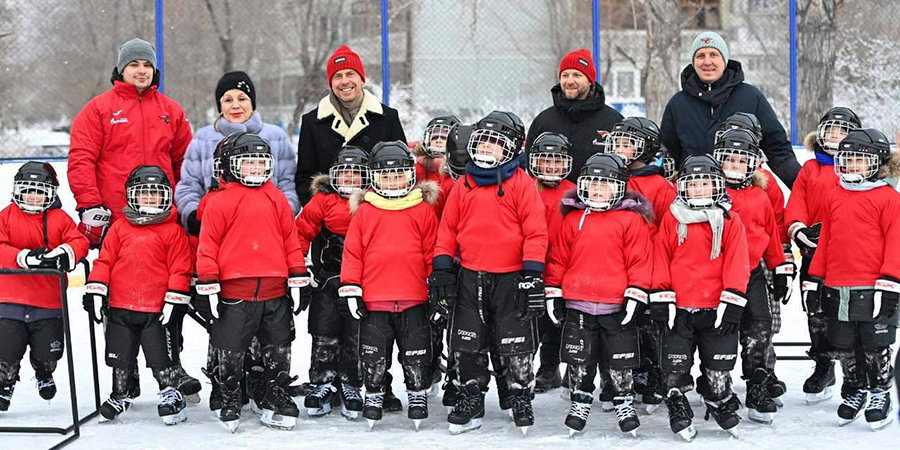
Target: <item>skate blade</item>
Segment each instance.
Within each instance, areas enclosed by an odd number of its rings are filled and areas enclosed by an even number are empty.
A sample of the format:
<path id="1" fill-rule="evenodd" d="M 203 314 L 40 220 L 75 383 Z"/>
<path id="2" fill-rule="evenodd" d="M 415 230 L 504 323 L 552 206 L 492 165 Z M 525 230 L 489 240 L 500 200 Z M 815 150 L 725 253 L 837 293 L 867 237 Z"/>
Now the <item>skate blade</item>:
<path id="1" fill-rule="evenodd" d="M 104 417 L 105 416 L 99 415 L 98 418 L 98 422 L 101 423 L 107 423 L 115 420 L 115 418 L 112 419 Z"/>
<path id="2" fill-rule="evenodd" d="M 831 399 L 833 395 L 833 390 L 831 386 L 827 386 L 824 391 L 816 393 L 806 393 L 806 402 L 809 406 L 815 404 Z"/>
<path id="3" fill-rule="evenodd" d="M 628 432 L 632 437 L 637 438 L 637 429 L 633 429 L 635 430 L 628 431 Z"/>
<path id="4" fill-rule="evenodd" d="M 307 408 L 307 414 L 311 417 L 321 417 L 326 415 L 330 413 L 332 409 L 330 403 L 326 403 L 323 407 L 319 408 Z"/>
<path id="5" fill-rule="evenodd" d="M 511 408 L 510 409 L 504 410 L 507 414 L 510 420 L 514 420 L 513 412 Z"/>
<path id="6" fill-rule="evenodd" d="M 416 431 L 418 432 L 420 428 L 423 421 L 423 419 L 413 419 L 414 426 Z"/>
<path id="7" fill-rule="evenodd" d="M 653 414 L 660 408 L 661 404 L 647 404 L 645 410 L 647 415 L 651 415 Z"/>
<path id="8" fill-rule="evenodd" d="M 583 433 L 583 430 L 577 430 L 570 428 L 568 429 L 569 433 L 569 438 L 572 439 L 573 439 Z"/>
<path id="9" fill-rule="evenodd" d="M 200 396 L 198 393 L 194 393 L 196 394 L 184 395 L 184 399 L 186 403 L 193 404 L 199 404 L 201 400 Z"/>
<path id="10" fill-rule="evenodd" d="M 482 424 L 482 418 L 473 418 L 466 424 L 461 425 L 453 424 L 449 424 L 449 430 L 450 434 L 456 435 L 470 431 L 475 430 L 480 428 Z"/>
<path id="11" fill-rule="evenodd" d="M 741 438 L 740 437 L 737 428 L 737 426 L 724 430 L 734 438 L 737 439 Z"/>
<path id="12" fill-rule="evenodd" d="M 748 408 L 748 416 L 749 420 L 757 423 L 769 425 L 773 423 L 775 415 L 775 413 L 769 412 L 760 412 L 754 409 Z"/>
<path id="13" fill-rule="evenodd" d="M 447 414 L 449 414 L 453 412 L 454 407 L 452 406 L 445 406 L 445 407 Z"/>
<path id="14" fill-rule="evenodd" d="M 615 408 L 614 404 L 610 401 L 601 401 L 600 404 L 601 411 L 606 412 L 610 412 L 614 410 Z"/>
<path id="15" fill-rule="evenodd" d="M 853 417 L 849 419 L 841 418 L 839 416 L 839 420 L 838 423 L 839 427 L 842 427 L 853 422 L 861 416 L 863 412 L 863 409 L 860 409 Z"/>
<path id="16" fill-rule="evenodd" d="M 375 425 L 377 422 L 377 420 L 371 419 L 366 419 L 368 424 L 368 428 L 370 432 L 371 431 L 374 429 Z"/>
<path id="17" fill-rule="evenodd" d="M 296 425 L 297 418 L 295 417 L 277 414 L 273 411 L 269 410 L 263 410 L 263 413 L 260 419 L 263 424 L 271 428 L 290 430 Z"/>
<path id="18" fill-rule="evenodd" d="M 872 431 L 877 431 L 893 422 L 893 411 L 889 411 L 888 415 L 885 419 L 878 421 L 873 422 L 869 422 L 869 425 Z"/>
<path id="19" fill-rule="evenodd" d="M 221 423 L 232 433 L 237 433 L 239 424 L 239 420 L 234 420 L 232 421 L 222 421 Z"/>
<path id="20" fill-rule="evenodd" d="M 522 433 L 523 437 L 527 437 L 529 426 L 520 426 L 522 427 L 517 427 L 521 433 Z"/>
<path id="21" fill-rule="evenodd" d="M 694 425 L 693 424 L 676 433 L 687 442 L 692 442 L 696 437 L 698 433 Z"/>
<path id="22" fill-rule="evenodd" d="M 341 415 L 347 419 L 350 420 L 356 420 L 358 417 L 360 413 L 359 411 L 354 411 L 348 410 L 342 403 L 341 408 Z"/>
<path id="23" fill-rule="evenodd" d="M 182 410 L 175 414 L 164 416 L 160 416 L 165 425 L 169 425 L 170 426 L 185 421 L 187 418 L 185 411 Z"/>
<path id="24" fill-rule="evenodd" d="M 570 401 L 571 399 L 571 392 L 568 388 L 564 387 L 562 387 L 559 391 L 560 398 L 566 401 Z"/>

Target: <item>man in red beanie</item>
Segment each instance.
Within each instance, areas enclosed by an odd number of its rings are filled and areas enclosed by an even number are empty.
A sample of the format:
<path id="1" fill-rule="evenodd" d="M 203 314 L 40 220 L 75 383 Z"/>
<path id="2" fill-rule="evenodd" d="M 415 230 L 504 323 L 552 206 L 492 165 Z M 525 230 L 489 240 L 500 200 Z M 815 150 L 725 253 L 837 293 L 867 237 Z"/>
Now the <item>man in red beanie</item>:
<path id="1" fill-rule="evenodd" d="M 306 204 L 311 196 L 309 189 L 312 177 L 319 173 L 327 173 L 338 152 L 343 146 L 352 145 L 370 151 L 377 142 L 399 140 L 406 141 L 397 111 L 383 104 L 372 94 L 364 89 L 366 78 L 365 70 L 359 55 L 343 44 L 327 60 L 326 73 L 331 92 L 318 103 L 318 107 L 302 116 L 298 148 L 298 165 L 296 175 L 297 192 L 301 203 Z"/>
<path id="2" fill-rule="evenodd" d="M 570 181 L 575 182 L 586 160 L 601 149 L 595 142 L 598 136 L 598 131 L 609 131 L 623 116 L 605 103 L 605 96 L 602 86 L 596 82 L 596 72 L 590 52 L 586 49 L 579 49 L 569 53 L 561 60 L 558 71 L 559 83 L 551 89 L 553 105 L 540 113 L 532 122 L 526 138 L 526 149 L 530 149 L 537 136 L 545 132 L 554 132 L 564 134 L 571 142 L 572 169 L 568 177 Z M 559 366 L 560 329 L 555 327 L 544 315 L 539 322 L 539 331 L 541 336 L 540 357 L 541 363 L 535 381 L 535 392 L 543 392 L 561 386 Z"/>

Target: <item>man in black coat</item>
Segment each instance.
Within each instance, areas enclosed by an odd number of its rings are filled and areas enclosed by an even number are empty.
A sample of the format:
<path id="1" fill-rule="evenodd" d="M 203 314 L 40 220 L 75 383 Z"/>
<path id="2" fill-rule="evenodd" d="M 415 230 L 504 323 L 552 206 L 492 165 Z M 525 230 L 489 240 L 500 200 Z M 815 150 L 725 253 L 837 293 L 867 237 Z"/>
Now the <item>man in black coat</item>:
<path id="1" fill-rule="evenodd" d="M 684 157 L 695 154 L 712 154 L 716 130 L 725 119 L 737 112 L 753 113 L 760 122 L 763 134 L 760 145 L 767 157 L 769 167 L 788 187 L 792 186 L 800 167 L 783 127 L 779 122 L 773 109 L 759 89 L 744 82 L 744 76 L 740 62 L 729 59 L 728 47 L 723 38 L 715 32 L 703 32 L 692 42 L 692 63 L 685 67 L 681 75 L 682 90 L 674 95 L 667 104 L 661 124 L 661 141 L 679 166 Z"/>
<path id="2" fill-rule="evenodd" d="M 595 83 L 596 73 L 590 53 L 587 49 L 580 49 L 567 54 L 561 61 L 558 72 L 560 82 L 551 89 L 554 105 L 544 110 L 534 119 L 529 128 L 526 139 L 526 148 L 529 148 L 540 133 L 550 131 L 564 134 L 572 145 L 573 167 L 568 179 L 575 182 L 582 167 L 588 158 L 595 153 L 601 151 L 597 141 L 599 131 L 609 131 L 623 116 L 613 108 L 605 104 L 605 97 L 602 85 Z"/>
<path id="3" fill-rule="evenodd" d="M 327 61 L 327 73 L 331 92 L 319 102 L 317 108 L 303 115 L 298 144 L 298 165 L 296 175 L 296 188 L 301 204 L 305 205 L 311 197 L 309 190 L 312 177 L 320 173 L 327 173 L 339 150 L 346 145 L 353 145 L 370 152 L 377 142 L 398 140 L 407 141 L 396 110 L 384 105 L 372 94 L 364 89 L 365 71 L 359 56 L 346 46 L 340 46 Z"/>

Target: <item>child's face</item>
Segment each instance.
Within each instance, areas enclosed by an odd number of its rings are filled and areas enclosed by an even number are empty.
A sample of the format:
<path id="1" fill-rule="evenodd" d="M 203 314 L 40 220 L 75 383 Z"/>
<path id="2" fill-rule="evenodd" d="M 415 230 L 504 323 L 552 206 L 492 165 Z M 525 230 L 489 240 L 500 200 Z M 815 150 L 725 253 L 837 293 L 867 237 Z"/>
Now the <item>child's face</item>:
<path id="1" fill-rule="evenodd" d="M 541 156 L 536 158 L 536 172 L 549 176 L 561 176 L 565 174 L 566 170 L 566 163 L 563 157 L 557 156 Z"/>
<path id="2" fill-rule="evenodd" d="M 863 155 L 848 154 L 844 159 L 845 161 L 845 168 L 843 172 L 846 174 L 867 175 L 869 170 L 868 158 Z"/>
<path id="3" fill-rule="evenodd" d="M 337 180 L 339 185 L 349 188 L 361 188 L 363 181 L 361 172 L 358 170 L 341 170 L 338 174 Z"/>
<path id="4" fill-rule="evenodd" d="M 746 155 L 735 154 L 726 154 L 722 162 L 722 169 L 726 172 L 733 172 L 743 174 L 747 172 L 750 167 L 750 157 Z"/>
<path id="5" fill-rule="evenodd" d="M 381 175 L 381 189 L 386 190 L 400 190 L 406 188 L 406 173 L 399 171 L 387 171 Z"/>
<path id="6" fill-rule="evenodd" d="M 45 192 L 37 189 L 31 189 L 22 193 L 22 199 L 26 205 L 36 208 L 40 208 L 44 206 L 47 200 L 47 196 Z"/>
<path id="7" fill-rule="evenodd" d="M 623 136 L 618 136 L 612 139 L 612 149 L 613 153 L 630 162 L 636 158 L 638 154 L 638 149 L 635 147 L 634 142 L 631 138 Z"/>
<path id="8" fill-rule="evenodd" d="M 163 197 L 161 193 L 157 191 L 140 191 L 137 196 L 137 202 L 140 207 L 156 208 L 160 207 L 163 203 Z"/>
<path id="9" fill-rule="evenodd" d="M 600 180 L 591 180 L 588 185 L 588 197 L 592 202 L 601 203 L 607 203 L 611 201 L 615 195 L 616 189 L 615 185 L 612 182 Z"/>
<path id="10" fill-rule="evenodd" d="M 689 180 L 686 184 L 687 196 L 690 199 L 710 199 L 713 197 L 714 185 L 713 181 L 708 179 L 697 179 L 693 180 Z"/>
<path id="11" fill-rule="evenodd" d="M 847 130 L 846 128 L 836 124 L 832 124 L 825 129 L 823 136 L 823 138 L 826 144 L 833 144 L 833 148 L 837 148 L 837 144 L 838 144 L 845 138 L 847 134 Z"/>
<path id="12" fill-rule="evenodd" d="M 436 130 L 432 135 L 428 143 L 430 149 L 446 150 L 447 132 L 443 130 Z"/>
<path id="13" fill-rule="evenodd" d="M 497 161 L 501 161 L 503 157 L 503 146 L 498 142 L 491 140 L 489 141 L 483 141 L 479 142 L 476 148 L 476 154 L 482 156 L 488 156 L 493 158 Z"/>
<path id="14" fill-rule="evenodd" d="M 263 176 L 266 174 L 267 164 L 267 158 L 244 158 L 241 164 L 240 171 L 241 177 L 256 176 Z"/>

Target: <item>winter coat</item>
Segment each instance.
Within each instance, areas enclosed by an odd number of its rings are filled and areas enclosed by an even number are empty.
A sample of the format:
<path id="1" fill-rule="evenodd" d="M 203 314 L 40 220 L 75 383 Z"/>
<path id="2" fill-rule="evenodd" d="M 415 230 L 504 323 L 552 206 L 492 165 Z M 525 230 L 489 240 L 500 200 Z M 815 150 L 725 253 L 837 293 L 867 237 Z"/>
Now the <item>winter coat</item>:
<path id="1" fill-rule="evenodd" d="M 653 219 L 652 222 L 652 233 L 655 234 L 658 227 L 661 222 L 665 212 L 669 210 L 669 206 L 675 201 L 677 193 L 673 185 L 666 180 L 662 175 L 654 173 L 646 175 L 636 175 L 632 173 L 627 184 L 627 189 L 632 190 L 643 195 L 649 201 L 652 208 Z"/>
<path id="2" fill-rule="evenodd" d="M 768 170 L 764 168 L 758 168 L 757 173 L 761 175 L 763 181 L 760 185 L 766 192 L 773 210 L 776 222 L 776 227 L 779 233 L 780 241 L 784 244 L 790 244 L 790 239 L 787 230 L 787 226 L 785 220 L 785 197 L 773 174 Z M 796 189 L 796 179 L 794 187 Z"/>
<path id="3" fill-rule="evenodd" d="M 352 124 L 346 124 L 327 96 L 320 101 L 317 108 L 302 116 L 297 155 L 296 188 L 301 204 L 306 204 L 310 198 L 309 187 L 313 176 L 320 173 L 327 173 L 340 149 L 346 145 L 353 145 L 370 152 L 377 142 L 398 140 L 407 141 L 396 110 L 380 103 L 376 97 L 363 89 L 364 98 L 359 111 Z"/>
<path id="4" fill-rule="evenodd" d="M 835 173 L 833 165 L 821 165 L 816 158 L 812 158 L 804 164 L 798 175 L 788 200 L 785 210 L 785 220 L 790 234 L 798 228 L 810 226 L 823 221 L 827 205 L 827 200 L 832 191 L 840 189 L 839 178 Z M 805 140 L 806 148 L 813 152 L 817 151 L 817 144 L 815 140 L 815 133 L 810 133 Z"/>
<path id="5" fill-rule="evenodd" d="M 422 201 L 408 208 L 395 210 L 380 209 L 376 204 L 365 201 L 365 192 L 357 192 L 349 199 L 352 216 L 345 242 L 341 272 L 341 284 L 358 284 L 362 289 L 363 300 L 370 311 L 386 311 L 399 312 L 427 301 L 427 289 L 426 278 L 430 274 L 438 223 L 433 209 L 438 195 L 438 187 L 435 182 L 425 181 L 418 185 L 422 193 Z"/>
<path id="6" fill-rule="evenodd" d="M 722 122 L 736 112 L 753 113 L 761 124 L 763 136 L 760 145 L 768 158 L 768 165 L 778 177 L 790 188 L 793 184 L 800 167 L 784 129 L 764 95 L 755 87 L 744 82 L 744 75 L 740 62 L 730 59 L 721 79 L 710 85 L 701 82 L 692 65 L 687 65 L 681 75 L 682 90 L 674 95 L 666 106 L 660 127 L 662 144 L 666 146 L 678 166 L 686 156 L 697 154 L 713 154 L 715 133 Z"/>
<path id="7" fill-rule="evenodd" d="M 180 106 L 173 100 L 158 91 L 153 85 L 140 95 L 133 84 L 116 81 L 113 88 L 89 101 L 72 122 L 67 177 L 79 209 L 102 204 L 110 209 L 114 220 L 124 216 L 122 210 L 126 205 L 125 184 L 130 172 L 136 167 L 142 165 L 157 165 L 164 171 L 174 185 L 179 179 L 186 148 L 191 140 L 190 124 Z"/>
<path id="8" fill-rule="evenodd" d="M 772 269 L 785 262 L 785 258 L 775 215 L 766 191 L 767 181 L 764 174 L 756 172 L 753 177 L 753 184 L 741 189 L 726 188 L 727 195 L 732 199 L 732 211 L 740 216 L 746 232 L 750 267 L 755 268 L 763 257 L 767 268 Z"/>
<path id="9" fill-rule="evenodd" d="M 571 153 L 573 157 L 572 170 L 567 178 L 571 182 L 575 183 L 584 164 L 590 156 L 602 149 L 595 142 L 598 137 L 598 131 L 608 131 L 624 117 L 613 108 L 605 104 L 605 95 L 601 84 L 594 84 L 591 94 L 585 100 L 570 100 L 565 97 L 558 83 L 551 90 L 553 101 L 553 106 L 546 109 L 537 115 L 530 125 L 527 135 L 525 149 L 530 148 L 535 140 L 541 133 L 549 131 L 560 133 L 566 136 L 572 145 Z"/>
<path id="10" fill-rule="evenodd" d="M 560 202 L 563 197 L 570 193 L 574 193 L 577 188 L 575 184 L 564 178 L 556 188 L 550 188 L 543 186 L 537 179 L 535 182 L 545 209 L 545 217 L 547 222 L 548 238 L 548 255 L 563 219 L 560 209 Z"/>
<path id="11" fill-rule="evenodd" d="M 323 281 L 335 275 L 339 274 L 345 238 L 351 219 L 349 199 L 343 197 L 334 190 L 330 183 L 330 176 L 322 174 L 313 178 L 311 188 L 312 197 L 295 219 L 295 223 L 298 231 L 301 251 L 305 256 L 312 247 L 310 256 L 314 273 L 318 279 Z"/>
<path id="12" fill-rule="evenodd" d="M 565 300 L 572 300 L 614 304 L 622 304 L 625 291 L 628 287 L 637 287 L 646 291 L 650 288 L 652 267 L 651 212 L 648 200 L 636 192 L 628 191 L 617 209 L 605 211 L 594 211 L 564 207 L 560 210 L 564 216 L 559 232 L 553 240 L 546 267 L 545 282 L 547 286 L 561 286 Z M 568 197 L 573 198 L 571 190 Z"/>
<path id="13" fill-rule="evenodd" d="M 227 135 L 237 132 L 248 132 L 257 134 L 269 144 L 274 160 L 273 183 L 283 192 L 289 203 L 294 214 L 300 210 L 295 184 L 296 153 L 288 137 L 282 129 L 276 126 L 262 122 L 259 112 L 254 112 L 244 124 L 233 124 L 219 116 L 214 123 L 198 130 L 187 149 L 181 171 L 181 179 L 175 188 L 175 202 L 181 214 L 182 225 L 186 228 L 188 215 L 197 210 L 200 199 L 209 191 L 212 180 L 212 161 L 214 152 L 219 142 Z"/>
<path id="14" fill-rule="evenodd" d="M 176 222 L 176 211 L 172 210 L 168 218 L 160 223 L 148 225 L 135 225 L 126 220 L 114 222 L 108 232 L 98 258 L 94 262 L 87 282 L 98 282 L 108 286 L 108 299 L 110 307 L 155 314 L 161 311 L 167 291 L 188 293 L 190 289 L 191 266 L 186 234 Z"/>
<path id="15" fill-rule="evenodd" d="M 77 229 L 72 219 L 61 208 L 52 209 L 40 214 L 29 214 L 21 210 L 17 204 L 11 203 L 0 212 L 0 267 L 10 269 L 21 269 L 16 259 L 21 250 L 26 249 L 46 248 L 48 251 L 63 245 L 69 254 L 71 263 L 74 264 L 86 256 L 88 251 L 88 241 Z M 48 276 L 18 275 L 5 275 L 0 278 L 0 303 L 12 303 L 28 305 L 37 307 L 58 309 L 62 308 L 58 277 Z"/>
<path id="16" fill-rule="evenodd" d="M 413 147 L 412 152 L 416 159 L 415 168 L 415 172 L 417 181 L 432 181 L 438 184 L 439 189 L 439 196 L 435 204 L 435 210 L 438 220 L 441 218 L 448 194 L 448 187 L 452 186 L 453 180 L 444 169 L 444 158 L 429 158 L 424 154 L 424 150 L 421 143 L 418 143 Z"/>

